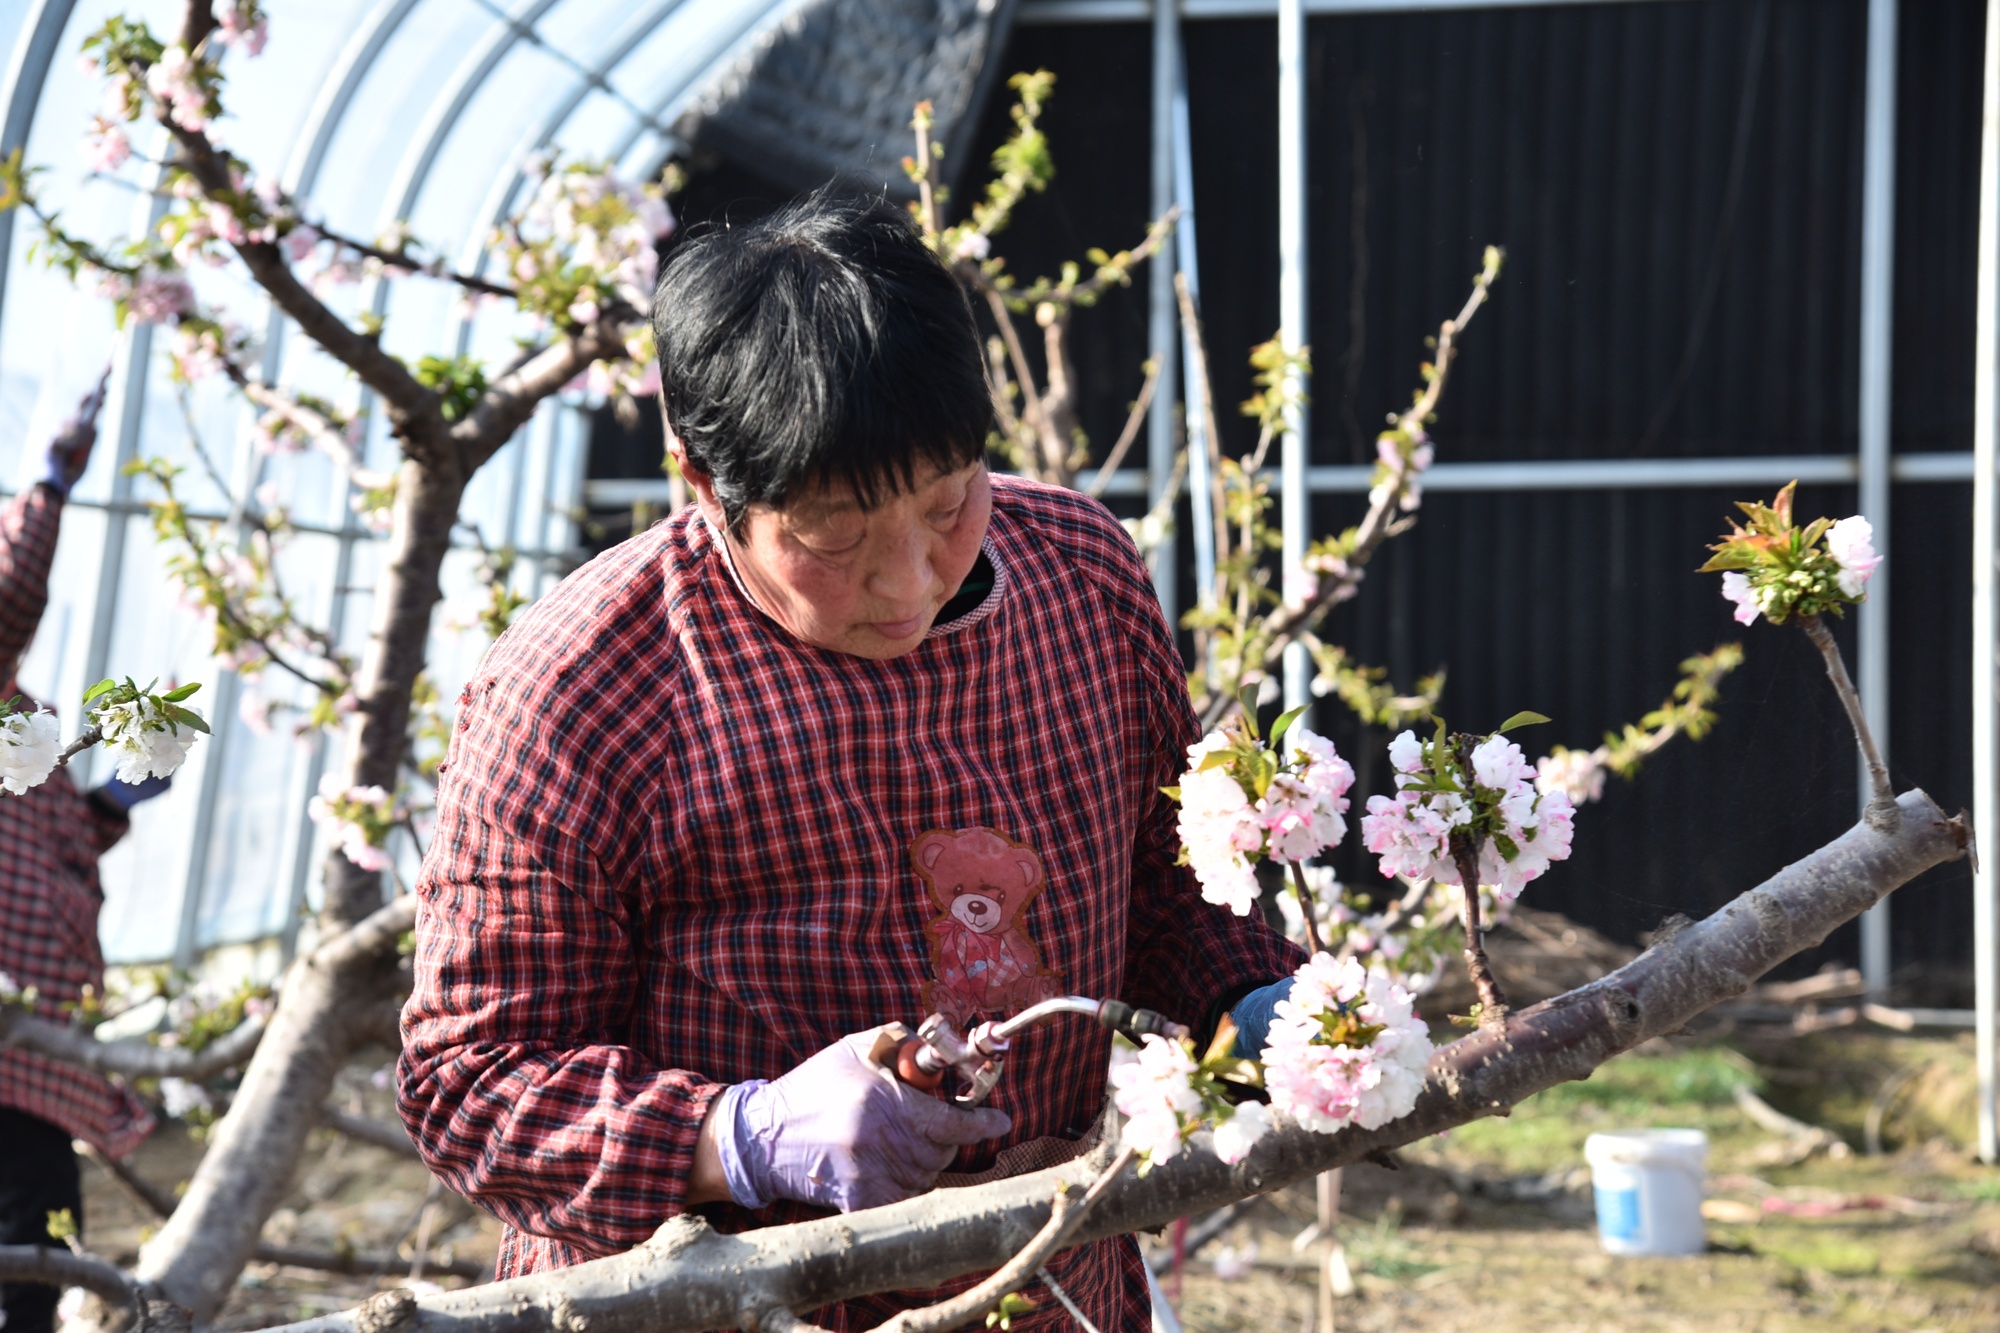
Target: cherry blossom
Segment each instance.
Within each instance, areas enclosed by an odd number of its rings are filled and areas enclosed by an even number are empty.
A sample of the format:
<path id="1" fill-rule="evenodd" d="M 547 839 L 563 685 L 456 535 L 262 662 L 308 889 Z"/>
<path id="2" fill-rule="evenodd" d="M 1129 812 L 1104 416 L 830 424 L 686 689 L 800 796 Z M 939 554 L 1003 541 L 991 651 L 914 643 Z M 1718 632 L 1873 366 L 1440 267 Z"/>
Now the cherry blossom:
<path id="1" fill-rule="evenodd" d="M 150 695 L 144 694 L 125 702 L 102 705 L 93 710 L 93 720 L 102 732 L 105 752 L 116 759 L 116 775 L 120 781 L 136 784 L 152 777 L 170 777 L 183 763 L 197 733 L 174 717 L 168 707 Z M 182 712 L 201 718 L 200 710 L 186 705 L 176 705 Z"/>
<path id="2" fill-rule="evenodd" d="M 38 708 L 33 711 L 11 712 L 0 718 L 0 786 L 10 793 L 18 795 L 46 780 L 53 770 L 59 749 L 59 725 L 54 713 Z"/>
<path id="3" fill-rule="evenodd" d="M 147 87 L 173 122 L 190 133 L 200 133 L 207 130 L 209 97 L 199 81 L 199 66 L 184 46 L 174 45 L 165 49 L 147 71 Z"/>
<path id="4" fill-rule="evenodd" d="M 1414 1106 L 1433 1048 L 1426 1026 L 1414 1010 L 1409 991 L 1383 974 L 1365 969 L 1355 959 L 1337 960 L 1322 952 L 1299 969 L 1290 994 L 1279 1002 L 1264 1052 L 1265 1080 L 1274 1110 L 1315 1132 L 1334 1133 L 1352 1124 L 1371 1130 L 1407 1114 Z"/>
<path id="5" fill-rule="evenodd" d="M 1185 860 L 1195 871 L 1204 899 L 1246 916 L 1259 895 L 1253 865 L 1267 855 L 1288 862 L 1302 862 L 1339 842 L 1346 832 L 1345 814 L 1354 773 L 1328 740 L 1295 725 L 1288 730 L 1288 751 L 1282 760 L 1261 740 L 1245 731 L 1211 733 L 1188 749 L 1190 767 L 1181 780 L 1178 824 Z"/>
<path id="6" fill-rule="evenodd" d="M 1110 1072 L 1115 1104 L 1125 1120 L 1121 1142 L 1142 1154 L 1150 1165 L 1169 1160 L 1181 1152 L 1192 1117 L 1198 1117 L 1206 1105 L 1191 1083 L 1198 1068 L 1185 1044 L 1149 1034 L 1145 1036 L 1135 1058 L 1115 1065 Z"/>
<path id="7" fill-rule="evenodd" d="M 1255 1144 L 1273 1127 L 1268 1107 L 1261 1103 L 1245 1101 L 1237 1106 L 1213 1131 L 1212 1148 L 1218 1158 L 1225 1163 L 1234 1164 L 1244 1159 Z"/>
<path id="8" fill-rule="evenodd" d="M 1537 790 L 1537 769 L 1527 762 L 1518 745 L 1497 734 L 1485 739 L 1473 750 L 1469 777 L 1442 743 L 1424 744 L 1406 730 L 1390 744 L 1390 758 L 1396 771 L 1397 795 L 1371 797 L 1361 826 L 1365 844 L 1377 857 L 1384 877 L 1426 878 L 1453 885 L 1462 883 L 1452 844 L 1455 837 L 1477 840 L 1479 882 L 1493 886 L 1498 900 L 1510 901 L 1554 862 L 1567 858 L 1571 846 L 1574 806 L 1567 790 Z"/>
<path id="9" fill-rule="evenodd" d="M 141 323 L 151 324 L 164 323 L 194 308 L 194 295 L 192 287 L 183 273 L 172 270 L 146 270 L 123 286 L 123 297 L 130 317 Z M 112 283 L 119 284 L 118 277 L 106 274 Z"/>
<path id="10" fill-rule="evenodd" d="M 393 800 L 380 786 L 344 786 L 337 774 L 327 774 L 321 781 L 319 792 L 310 802 L 308 812 L 313 821 L 327 826 L 344 855 L 355 867 L 364 871 L 378 872 L 391 867 L 392 858 L 381 844 L 394 820 Z"/>
<path id="11" fill-rule="evenodd" d="M 1722 591 L 1724 598 L 1735 605 L 1734 619 L 1738 624 L 1748 625 L 1754 622 L 1763 609 L 1760 598 L 1745 574 L 1737 571 L 1727 571 L 1722 574 Z"/>
<path id="12" fill-rule="evenodd" d="M 225 45 L 240 46 L 249 57 L 260 56 L 268 38 L 268 21 L 255 3 L 245 3 L 226 3 L 218 15 L 217 39 Z"/>
<path id="13" fill-rule="evenodd" d="M 1850 598 L 1861 598 L 1863 588 L 1883 560 L 1872 545 L 1872 526 L 1866 518 L 1856 515 L 1838 521 L 1827 531 L 1825 540 L 1828 552 L 1840 569 L 1837 581 L 1842 592 Z"/>
<path id="14" fill-rule="evenodd" d="M 1601 799 L 1606 783 L 1607 771 L 1594 751 L 1571 750 L 1559 746 L 1551 754 L 1537 760 L 1536 788 L 1543 793 L 1561 792 L 1567 795 L 1573 807 Z"/>
<path id="15" fill-rule="evenodd" d="M 128 161 L 132 154 L 130 139 L 121 125 L 103 116 L 93 118 L 82 145 L 83 155 L 92 172 L 107 173 L 116 171 Z"/>

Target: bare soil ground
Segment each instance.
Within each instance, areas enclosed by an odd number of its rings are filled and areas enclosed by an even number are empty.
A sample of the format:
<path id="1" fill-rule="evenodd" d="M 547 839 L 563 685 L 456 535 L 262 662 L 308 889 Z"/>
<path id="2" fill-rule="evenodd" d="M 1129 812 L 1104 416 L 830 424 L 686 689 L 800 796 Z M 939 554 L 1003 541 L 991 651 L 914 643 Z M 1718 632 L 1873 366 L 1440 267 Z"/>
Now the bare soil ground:
<path id="1" fill-rule="evenodd" d="M 1503 1120 L 1483 1121 L 1407 1150 L 1401 1171 L 1361 1165 L 1344 1173 L 1341 1237 L 1360 1292 L 1337 1306 L 1339 1328 L 1417 1333 L 1565 1333 L 1572 1331 L 2000 1330 L 2000 1172 L 1971 1160 L 1971 1044 L 1967 1036 L 1889 1034 L 1853 1029 L 1783 1041 L 1717 1033 L 1624 1056 L 1586 1082 L 1550 1090 Z M 492 1260 L 499 1224 L 447 1191 L 430 1192 L 428 1176 L 416 1162 L 322 1131 L 284 1208 L 266 1229 L 266 1243 L 369 1259 L 351 1276 L 256 1264 L 217 1322 L 222 1330 L 246 1330 L 349 1306 L 376 1290 L 408 1285 L 420 1235 L 428 1264 Z M 1689 1259 L 1614 1259 L 1599 1252 L 1580 1147 L 1592 1130 L 1653 1126 L 1700 1127 L 1710 1136 L 1709 1253 Z M 1311 1333 L 1321 1245 L 1291 1246 L 1316 1213 L 1310 1184 L 1246 1204 L 1218 1238 L 1187 1259 L 1179 1280 L 1181 1318 L 1190 1333 Z M 86 1241 L 102 1254 L 129 1261 L 151 1221 L 95 1167 L 86 1167 Z M 1756 1125 L 1734 1103 L 1735 1086 L 1746 1083 L 1783 1111 L 1841 1135 L 1847 1155 L 1794 1161 L 1794 1148 Z M 202 1148 L 184 1129 L 170 1125 L 141 1148 L 134 1165 L 166 1187 L 186 1179 Z M 359 1063 L 346 1077 L 340 1098 L 349 1109 L 388 1119 L 388 1095 Z M 1175 1282 L 1165 1240 L 1152 1243 L 1170 1288 Z M 1883 1155 L 1865 1152 L 1872 1110 Z M 426 1275 L 447 1288 L 467 1280 Z"/>

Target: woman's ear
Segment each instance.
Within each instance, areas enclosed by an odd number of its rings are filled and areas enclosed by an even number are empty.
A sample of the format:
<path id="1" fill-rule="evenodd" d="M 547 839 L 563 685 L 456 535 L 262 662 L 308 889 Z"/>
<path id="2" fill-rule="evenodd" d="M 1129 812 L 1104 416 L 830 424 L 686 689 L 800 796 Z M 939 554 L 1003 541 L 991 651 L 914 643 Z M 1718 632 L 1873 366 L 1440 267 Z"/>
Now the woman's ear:
<path id="1" fill-rule="evenodd" d="M 727 526 L 724 512 L 715 495 L 712 479 L 708 473 L 697 468 L 689 462 L 685 447 L 669 424 L 665 424 L 666 448 L 680 476 L 692 493 L 705 518 L 717 532 L 726 531 Z M 662 421 L 666 421 L 663 404 Z"/>

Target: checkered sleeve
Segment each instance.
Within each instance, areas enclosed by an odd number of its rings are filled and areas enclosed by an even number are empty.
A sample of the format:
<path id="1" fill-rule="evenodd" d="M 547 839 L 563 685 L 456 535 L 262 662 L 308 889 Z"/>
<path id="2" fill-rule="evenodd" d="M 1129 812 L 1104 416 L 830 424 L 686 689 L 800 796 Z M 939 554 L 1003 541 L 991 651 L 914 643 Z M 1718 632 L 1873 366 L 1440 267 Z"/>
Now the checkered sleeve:
<path id="1" fill-rule="evenodd" d="M 660 1067 L 628 1042 L 628 1023 L 642 988 L 629 911 L 609 875 L 569 821 L 577 812 L 555 793 L 578 791 L 580 779 L 549 785 L 536 756 L 547 754 L 522 710 L 464 710 L 439 804 L 439 822 L 420 877 L 413 993 L 404 1011 L 398 1109 L 428 1164 L 442 1180 L 516 1229 L 598 1255 L 628 1249 L 681 1210 L 700 1124 L 720 1085 L 690 1071 Z"/>
<path id="2" fill-rule="evenodd" d="M 58 541 L 62 502 L 50 487 L 35 484 L 0 506 L 0 672 L 9 673 L 30 644 L 47 603 L 49 570 Z"/>

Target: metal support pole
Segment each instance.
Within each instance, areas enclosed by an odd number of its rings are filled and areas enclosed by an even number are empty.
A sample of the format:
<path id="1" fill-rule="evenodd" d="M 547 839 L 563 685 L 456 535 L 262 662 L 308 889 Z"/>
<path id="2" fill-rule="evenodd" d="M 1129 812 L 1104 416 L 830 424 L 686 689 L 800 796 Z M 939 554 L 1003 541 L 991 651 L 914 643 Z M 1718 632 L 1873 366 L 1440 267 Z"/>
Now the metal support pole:
<path id="1" fill-rule="evenodd" d="M 1150 507 L 1160 505 L 1174 470 L 1176 439 L 1172 386 L 1177 383 L 1176 356 L 1177 303 L 1174 288 L 1174 251 L 1164 246 L 1149 262 L 1149 356 L 1155 361 L 1158 378 L 1148 421 L 1148 500 Z M 1151 216 L 1158 219 L 1175 203 L 1173 115 L 1177 68 L 1178 20 L 1175 0 L 1154 0 L 1153 35 Z M 1170 530 L 1150 554 L 1156 591 L 1169 626 L 1178 624 L 1177 590 L 1178 542 Z"/>
<path id="2" fill-rule="evenodd" d="M 1215 442 L 1209 441 L 1207 426 L 1210 388 L 1203 373 L 1204 363 L 1195 344 L 1196 329 L 1183 327 L 1183 412 L 1189 460 L 1190 510 L 1197 596 L 1204 610 L 1214 605 L 1216 552 L 1209 451 Z M 1180 211 L 1176 235 L 1176 260 L 1197 312 L 1201 309 L 1187 73 L 1185 46 L 1177 27 L 1175 34 L 1175 81 L 1172 123 L 1175 191 Z"/>
<path id="3" fill-rule="evenodd" d="M 1277 17 L 1279 229 L 1281 345 L 1294 354 L 1307 346 L 1306 119 L 1305 38 L 1304 0 L 1280 0 Z M 1303 404 L 1304 378 L 1293 371 L 1286 393 L 1298 406 L 1288 411 L 1281 449 L 1282 594 L 1288 603 L 1305 597 L 1303 561 L 1308 543 L 1310 507 L 1308 484 L 1308 416 Z M 1283 655 L 1284 703 L 1290 709 L 1310 702 L 1311 663 L 1302 645 L 1292 644 Z"/>
<path id="4" fill-rule="evenodd" d="M 1896 142 L 1898 0 L 1870 0 L 1866 66 L 1859 380 L 1859 509 L 1872 523 L 1876 550 L 1889 554 L 1891 513 L 1891 402 Z M 1858 613 L 1858 686 L 1864 714 L 1886 761 L 1890 751 L 1890 576 L 1876 579 Z M 1892 973 L 1890 901 L 1885 899 L 1861 918 L 1861 965 L 1868 993 L 1880 997 L 1887 991 Z M 1858 762 L 1860 804 L 1865 808 L 1872 790 L 1865 763 Z"/>
<path id="5" fill-rule="evenodd" d="M 2000 475 L 1996 475 L 1996 436 L 2000 436 L 2000 0 L 1989 0 L 1986 31 L 1980 172 L 1975 354 L 1972 611 L 1973 816 L 1978 833 L 2000 829 L 2000 774 L 1996 766 L 1996 692 L 2000 682 L 1995 612 L 1996 507 L 2000 507 Z M 1999 1041 L 2000 967 L 1996 967 L 1996 926 L 2000 926 L 2000 872 L 1990 848 L 1986 858 L 1973 858 L 1974 938 L 1979 1154 L 1987 1164 L 2000 1162 L 2000 1126 L 1996 1117 L 1996 1097 L 2000 1097 Z"/>

